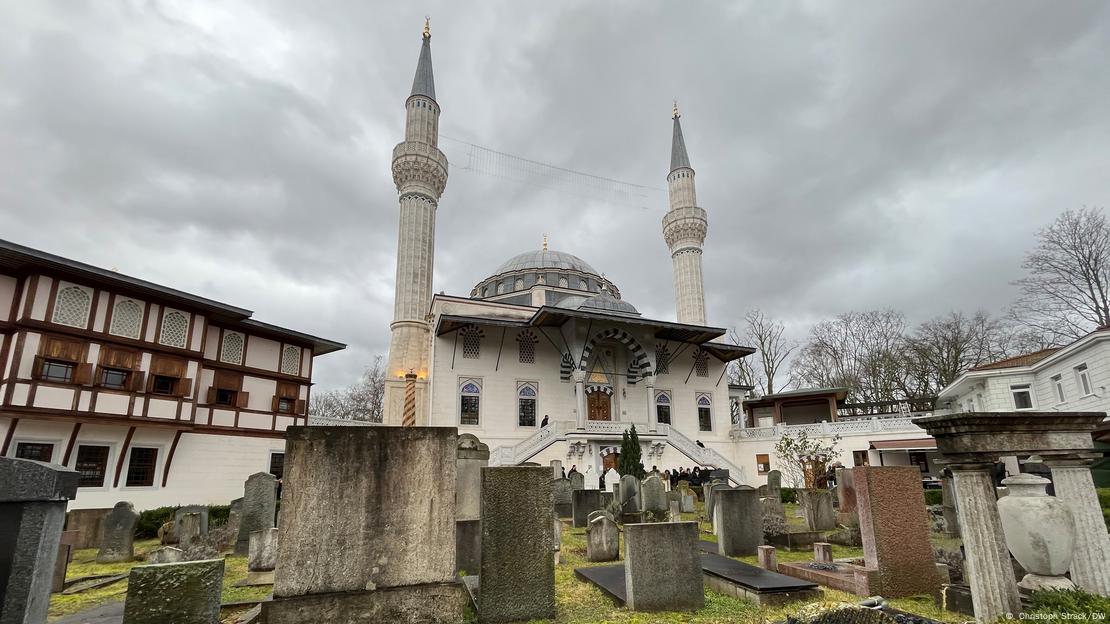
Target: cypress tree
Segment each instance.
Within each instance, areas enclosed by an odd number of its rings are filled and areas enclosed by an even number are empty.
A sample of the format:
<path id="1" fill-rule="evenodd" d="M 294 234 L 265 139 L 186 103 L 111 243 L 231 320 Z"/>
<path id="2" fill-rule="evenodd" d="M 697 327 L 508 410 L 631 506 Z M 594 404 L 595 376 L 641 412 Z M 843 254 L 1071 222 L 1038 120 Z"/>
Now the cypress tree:
<path id="1" fill-rule="evenodd" d="M 630 429 L 625 431 L 622 435 L 621 454 L 620 454 L 618 471 L 623 475 L 628 474 L 633 475 L 640 479 L 644 478 L 644 470 L 641 465 L 642 458 L 638 435 L 634 424 Z"/>

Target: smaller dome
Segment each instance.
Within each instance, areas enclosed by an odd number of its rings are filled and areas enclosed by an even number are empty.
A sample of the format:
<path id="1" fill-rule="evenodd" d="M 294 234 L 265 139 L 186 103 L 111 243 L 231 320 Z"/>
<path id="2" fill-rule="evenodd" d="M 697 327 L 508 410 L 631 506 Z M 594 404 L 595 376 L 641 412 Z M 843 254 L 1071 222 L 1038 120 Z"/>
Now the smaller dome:
<path id="1" fill-rule="evenodd" d="M 638 316 L 641 315 L 633 305 L 625 301 L 613 297 L 606 289 L 598 294 L 587 298 L 577 306 L 577 310 L 615 314 L 622 314 Z"/>

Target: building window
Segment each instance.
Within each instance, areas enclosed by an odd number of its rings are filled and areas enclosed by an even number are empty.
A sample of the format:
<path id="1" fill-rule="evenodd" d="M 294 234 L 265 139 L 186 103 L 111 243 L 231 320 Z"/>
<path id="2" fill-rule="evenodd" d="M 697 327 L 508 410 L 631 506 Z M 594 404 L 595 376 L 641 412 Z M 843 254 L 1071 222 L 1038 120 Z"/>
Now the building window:
<path id="1" fill-rule="evenodd" d="M 36 443 L 22 442 L 17 444 L 15 458 L 46 462 L 52 462 L 54 445 L 49 443 Z"/>
<path id="2" fill-rule="evenodd" d="M 695 361 L 694 366 L 694 370 L 697 377 L 708 377 L 709 372 L 708 363 L 708 353 L 699 348 L 694 351 L 693 357 Z"/>
<path id="3" fill-rule="evenodd" d="M 271 452 L 270 457 L 269 469 L 268 472 L 273 475 L 279 480 L 283 478 L 284 460 L 284 452 Z"/>
<path id="4" fill-rule="evenodd" d="M 108 446 L 80 445 L 77 450 L 77 456 L 74 468 L 79 474 L 79 487 L 102 487 L 105 480 L 110 450 Z"/>
<path id="5" fill-rule="evenodd" d="M 91 290 L 75 285 L 69 285 L 59 289 L 56 296 L 52 319 L 53 323 L 74 327 L 83 328 L 87 326 L 91 306 L 92 296 Z"/>
<path id="6" fill-rule="evenodd" d="M 128 378 L 131 371 L 111 368 L 103 368 L 101 371 L 100 385 L 106 388 L 122 390 L 128 388 Z"/>
<path id="7" fill-rule="evenodd" d="M 582 290 L 589 290 L 588 282 L 584 279 L 580 279 L 579 282 L 579 288 Z"/>
<path id="8" fill-rule="evenodd" d="M 244 334 L 237 332 L 229 331 L 225 331 L 222 341 L 219 361 L 232 364 L 241 365 L 243 361 L 243 357 L 245 340 Z"/>
<path id="9" fill-rule="evenodd" d="M 928 473 L 928 466 L 927 453 L 923 451 L 908 451 L 910 465 L 917 466 L 922 473 Z"/>
<path id="10" fill-rule="evenodd" d="M 514 286 L 514 290 L 519 291 L 524 290 L 524 280 L 521 278 L 517 278 L 515 281 Z"/>
<path id="11" fill-rule="evenodd" d="M 282 397 L 277 400 L 277 407 L 276 411 L 282 413 L 293 413 L 295 409 L 295 401 L 291 399 Z"/>
<path id="12" fill-rule="evenodd" d="M 505 291 L 505 284 L 502 282 L 497 285 L 497 294 L 503 294 Z"/>
<path id="13" fill-rule="evenodd" d="M 537 401 L 538 391 L 536 383 L 522 383 L 518 385 L 517 397 L 518 399 L 518 425 L 522 427 L 535 427 L 536 423 Z"/>
<path id="14" fill-rule="evenodd" d="M 853 452 L 853 466 L 869 466 L 869 453 L 865 450 L 858 450 Z"/>
<path id="15" fill-rule="evenodd" d="M 569 286 L 569 282 L 567 278 L 565 277 L 560 277 L 558 283 L 559 287 L 566 288 L 570 287 Z"/>
<path id="16" fill-rule="evenodd" d="M 43 360 L 40 372 L 39 378 L 43 381 L 58 383 L 72 383 L 74 379 L 74 374 L 76 366 L 73 363 L 54 360 Z"/>
<path id="17" fill-rule="evenodd" d="M 1093 394 L 1087 365 L 1085 363 L 1079 365 L 1074 368 L 1077 380 L 1077 384 L 1084 397 Z"/>
<path id="18" fill-rule="evenodd" d="M 159 339 L 159 343 L 168 346 L 180 348 L 187 348 L 188 326 L 188 316 L 183 312 L 167 308 L 164 311 L 161 330 Z"/>
<path id="19" fill-rule="evenodd" d="M 480 355 L 480 347 L 483 334 L 482 330 L 473 325 L 471 325 L 459 330 L 462 337 L 463 351 L 463 358 L 472 359 L 479 359 Z"/>
<path id="20" fill-rule="evenodd" d="M 656 375 L 669 374 L 669 366 L 668 368 L 670 354 L 668 349 L 665 344 L 656 344 Z"/>
<path id="21" fill-rule="evenodd" d="M 699 431 L 712 431 L 712 419 L 711 400 L 707 394 L 702 394 L 697 397 L 696 403 L 697 403 Z"/>
<path id="22" fill-rule="evenodd" d="M 132 447 L 130 453 L 127 476 L 125 484 L 128 487 L 148 487 L 154 485 L 158 448 Z"/>
<path id="23" fill-rule="evenodd" d="M 166 395 L 175 395 L 175 386 L 178 379 L 176 378 L 163 375 L 153 375 L 152 382 L 151 391 L 153 394 Z"/>
<path id="24" fill-rule="evenodd" d="M 671 398 L 668 392 L 662 391 L 657 391 L 655 398 L 656 417 L 658 423 L 671 425 Z"/>
<path id="25" fill-rule="evenodd" d="M 535 363 L 535 357 L 537 338 L 530 330 L 524 330 L 518 334 L 517 340 L 518 344 L 518 356 L 519 363 L 530 364 Z"/>
<path id="26" fill-rule="evenodd" d="M 464 380 L 460 387 L 460 425 L 478 426 L 480 421 L 480 403 L 481 385 L 479 380 Z"/>
<path id="27" fill-rule="evenodd" d="M 288 414 L 300 413 L 297 405 L 300 388 L 299 384 L 291 382 L 278 382 L 277 387 L 277 392 L 274 398 L 272 406 L 272 411 Z"/>
<path id="28" fill-rule="evenodd" d="M 217 388 L 215 394 L 213 402 L 218 405 L 231 406 L 235 406 L 236 402 L 236 397 L 237 391 L 219 388 Z"/>
<path id="29" fill-rule="evenodd" d="M 289 345 L 284 347 L 282 355 L 281 366 L 281 372 L 290 375 L 299 376 L 301 364 L 301 348 L 296 346 Z"/>
<path id="30" fill-rule="evenodd" d="M 1066 397 L 1062 379 L 1062 375 L 1058 374 L 1051 378 L 1057 397 L 1058 402 L 1062 403 L 1066 401 Z"/>
<path id="31" fill-rule="evenodd" d="M 1016 410 L 1032 409 L 1033 405 L 1031 392 L 1029 383 L 1010 386 L 1013 399 L 1014 406 Z"/>
<path id="32" fill-rule="evenodd" d="M 769 473 L 771 469 L 768 454 L 756 454 L 757 474 L 761 475 L 765 475 Z"/>
<path id="33" fill-rule="evenodd" d="M 143 310 L 142 305 L 137 301 L 130 299 L 119 299 L 114 305 L 109 330 L 109 334 L 134 339 L 140 339 Z"/>

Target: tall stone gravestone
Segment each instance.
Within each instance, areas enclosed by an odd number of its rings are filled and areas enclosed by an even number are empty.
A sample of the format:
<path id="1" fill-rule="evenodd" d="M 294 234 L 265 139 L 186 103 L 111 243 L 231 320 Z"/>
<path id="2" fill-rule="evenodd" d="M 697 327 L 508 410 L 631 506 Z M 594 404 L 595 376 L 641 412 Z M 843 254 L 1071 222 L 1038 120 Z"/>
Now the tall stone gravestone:
<path id="1" fill-rule="evenodd" d="M 832 502 L 833 494 L 830 490 L 816 489 L 798 489 L 797 492 L 799 504 L 802 509 L 807 526 L 812 531 L 822 531 L 834 529 L 836 525 L 836 517 Z"/>
<path id="2" fill-rule="evenodd" d="M 770 470 L 767 475 L 767 489 L 766 496 L 778 498 L 781 502 L 781 482 L 782 476 L 780 471 L 776 470 Z"/>
<path id="3" fill-rule="evenodd" d="M 606 489 L 610 492 L 614 492 L 620 481 L 621 476 L 615 469 L 611 468 L 604 473 L 605 485 Z"/>
<path id="4" fill-rule="evenodd" d="M 238 555 L 247 555 L 249 551 L 249 537 L 252 532 L 275 527 L 277 503 L 277 480 L 275 476 L 266 472 L 260 472 L 252 475 L 245 481 L 243 502 L 238 534 L 234 552 Z"/>
<path id="5" fill-rule="evenodd" d="M 510 467 L 482 469 L 482 538 L 478 609 L 480 621 L 493 623 L 537 619 L 552 619 L 555 615 L 553 536 L 551 517 L 553 498 L 550 468 Z"/>
<path id="6" fill-rule="evenodd" d="M 714 490 L 724 485 L 719 481 L 711 481 L 708 483 L 703 485 L 703 490 L 705 507 L 704 510 L 707 520 L 712 522 L 714 509 Z"/>
<path id="7" fill-rule="evenodd" d="M 203 530 L 202 514 L 194 513 L 183 514 L 175 524 L 177 533 L 178 542 L 183 550 L 202 538 Z"/>
<path id="8" fill-rule="evenodd" d="M 134 557 L 134 534 L 139 515 L 135 511 L 133 506 L 130 502 L 122 501 L 117 503 L 113 509 L 103 521 L 101 529 L 101 542 L 96 558 L 96 563 L 113 563 L 131 561 Z"/>
<path id="9" fill-rule="evenodd" d="M 570 479 L 565 478 L 553 479 L 551 485 L 553 493 L 553 508 L 556 514 L 561 518 L 569 518 L 573 516 L 573 501 L 572 496 L 573 490 Z"/>
<path id="10" fill-rule="evenodd" d="M 441 623 L 461 621 L 467 595 L 455 581 L 455 491 L 457 480 L 457 430 L 449 427 L 294 427 L 287 429 L 282 514 L 273 600 L 263 604 L 263 619 L 269 624 L 288 624 L 321 621 L 336 624 L 388 621 L 396 623 Z M 550 480 L 549 466 L 539 471 Z"/>
<path id="11" fill-rule="evenodd" d="M 719 554 L 726 556 L 741 556 L 756 555 L 758 546 L 763 544 L 762 508 L 758 490 L 750 488 L 721 489 L 715 493 L 716 504 L 714 525 L 717 530 Z"/>
<path id="12" fill-rule="evenodd" d="M 471 574 L 477 574 L 480 563 L 480 516 L 481 494 L 481 469 L 488 466 L 489 454 L 489 447 L 472 434 L 466 433 L 458 435 L 457 450 L 456 506 L 456 569 Z"/>
<path id="13" fill-rule="evenodd" d="M 79 536 L 74 546 L 74 550 L 99 548 L 101 528 L 103 520 L 111 510 L 110 508 L 87 509 L 73 510 L 66 513 L 65 531 L 79 531 Z"/>
<path id="14" fill-rule="evenodd" d="M 662 481 L 655 473 L 643 480 L 641 486 L 643 511 L 649 513 L 658 521 L 662 520 L 662 516 L 666 513 L 668 508 L 666 491 Z"/>
<path id="15" fill-rule="evenodd" d="M 845 524 L 853 524 L 858 520 L 857 511 L 857 502 L 853 474 L 850 468 L 836 468 L 836 474 L 837 484 L 836 491 L 838 502 L 838 519 Z"/>
<path id="16" fill-rule="evenodd" d="M 578 490 L 585 489 L 585 478 L 583 474 L 579 472 L 573 472 L 568 475 L 572 490 Z"/>
<path id="17" fill-rule="evenodd" d="M 248 585 L 273 584 L 273 572 L 276 566 L 279 537 L 277 528 L 269 528 L 252 533 L 250 539 L 248 562 L 248 574 L 243 584 Z"/>
<path id="18" fill-rule="evenodd" d="M 589 513 L 587 528 L 587 560 L 591 562 L 597 562 L 614 561 L 619 559 L 619 529 L 615 519 L 611 514 L 603 510 L 599 510 Z"/>
<path id="19" fill-rule="evenodd" d="M 219 622 L 220 601 L 225 563 L 223 559 L 136 566 L 130 570 L 122 624 L 215 624 Z"/>
<path id="20" fill-rule="evenodd" d="M 600 476 L 598 472 L 594 471 L 593 466 L 587 466 L 586 471 L 584 474 L 584 487 L 588 490 L 598 490 L 600 487 Z"/>
<path id="21" fill-rule="evenodd" d="M 561 460 L 551 460 L 550 465 L 552 468 L 552 478 L 557 479 L 564 477 L 563 473 L 562 462 Z"/>
<path id="22" fill-rule="evenodd" d="M 572 506 L 573 526 L 576 528 L 583 528 L 587 526 L 588 516 L 592 512 L 603 508 L 601 497 L 601 492 L 597 490 L 583 489 L 585 490 L 577 490 L 572 492 Z"/>
<path id="23" fill-rule="evenodd" d="M 0 457 L 0 569 L 0 622 L 37 624 L 46 621 L 55 566 L 58 555 L 67 502 L 76 496 L 79 473 L 57 465 L 27 460 Z"/>
<path id="24" fill-rule="evenodd" d="M 866 566 L 878 570 L 879 588 L 871 588 L 871 593 L 893 598 L 922 594 L 938 594 L 940 586 L 926 522 L 927 514 L 921 490 L 920 470 L 914 466 L 891 467 L 857 467 L 852 469 Z"/>
<path id="25" fill-rule="evenodd" d="M 704 606 L 704 596 L 701 557 L 698 547 L 698 526 L 696 522 L 625 524 L 625 564 L 626 606 L 633 611 L 663 611 L 699 609 Z"/>
<path id="26" fill-rule="evenodd" d="M 179 539 L 182 534 L 181 525 L 182 519 L 186 514 L 193 513 L 199 514 L 200 522 L 199 531 L 199 535 L 208 535 L 209 514 L 209 510 L 206 506 L 200 505 L 188 505 L 179 508 L 175 511 L 174 526 L 174 534 Z"/>
<path id="27" fill-rule="evenodd" d="M 623 517 L 622 522 L 629 522 L 634 515 L 637 519 L 642 510 L 642 501 L 640 489 L 640 481 L 633 475 L 623 475 L 620 480 L 618 493 Z M 637 520 L 633 519 L 631 521 L 635 522 Z"/>

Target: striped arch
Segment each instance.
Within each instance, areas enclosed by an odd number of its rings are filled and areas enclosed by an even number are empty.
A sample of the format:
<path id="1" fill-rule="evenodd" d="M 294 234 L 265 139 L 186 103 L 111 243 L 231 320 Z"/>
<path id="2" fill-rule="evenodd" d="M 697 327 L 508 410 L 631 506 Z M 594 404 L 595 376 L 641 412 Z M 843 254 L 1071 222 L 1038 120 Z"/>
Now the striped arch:
<path id="1" fill-rule="evenodd" d="M 579 366 L 579 370 L 586 371 L 592 352 L 599 341 L 614 340 L 625 346 L 630 353 L 629 374 L 629 382 L 634 383 L 637 378 L 653 374 L 649 360 L 645 351 L 633 337 L 623 330 L 614 328 L 610 328 L 600 332 L 588 340 L 583 350 Z"/>

